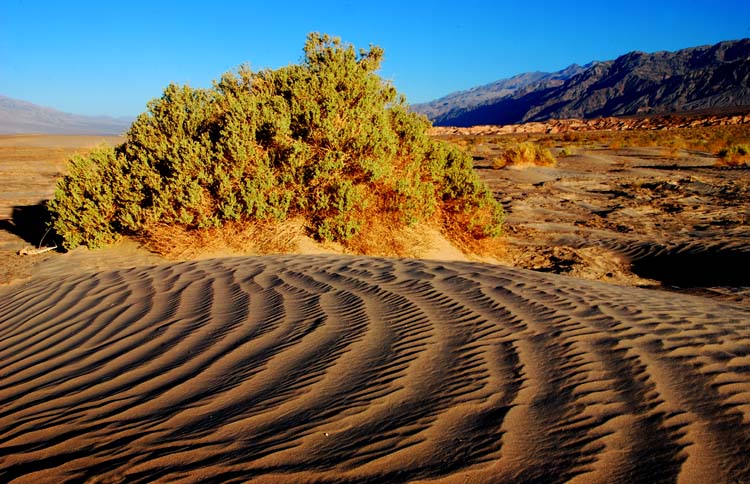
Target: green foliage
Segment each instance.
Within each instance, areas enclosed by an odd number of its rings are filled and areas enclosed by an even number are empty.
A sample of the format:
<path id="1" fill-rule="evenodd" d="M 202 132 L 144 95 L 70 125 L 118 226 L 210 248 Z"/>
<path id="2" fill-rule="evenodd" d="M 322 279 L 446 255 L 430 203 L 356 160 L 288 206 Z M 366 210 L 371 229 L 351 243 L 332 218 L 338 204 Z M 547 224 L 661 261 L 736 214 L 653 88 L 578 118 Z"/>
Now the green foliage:
<path id="1" fill-rule="evenodd" d="M 427 138 L 428 119 L 409 111 L 403 96 L 376 74 L 384 55 L 378 46 L 356 52 L 353 47 L 327 35 L 309 34 L 301 64 L 253 73 L 246 65 L 221 77 L 211 89 L 193 89 L 187 86 L 168 85 L 161 97 L 150 102 L 128 131 L 125 144 L 73 160 L 68 174 L 59 181 L 55 199 L 50 204 L 55 228 L 70 249 L 80 244 L 97 246 L 115 239 L 121 233 L 144 234 L 158 224 L 174 224 L 190 228 L 213 227 L 231 220 L 283 220 L 291 216 L 304 216 L 310 233 L 322 239 L 345 242 L 358 235 L 366 224 L 386 212 L 397 213 L 403 225 L 424 222 L 436 217 L 469 217 L 473 222 L 466 228 L 483 236 L 499 234 L 503 210 L 473 171 L 471 157 L 453 146 Z"/>
<path id="2" fill-rule="evenodd" d="M 556 164 L 556 160 L 548 148 L 539 145 L 528 141 L 524 141 L 510 146 L 503 152 L 501 156 L 494 161 L 493 168 L 500 168 L 510 165 L 528 165 L 553 166 Z"/>
<path id="3" fill-rule="evenodd" d="M 69 162 L 67 175 L 58 180 L 54 199 L 49 202 L 50 212 L 54 214 L 53 228 L 57 234 L 63 238 L 63 244 L 66 249 L 71 249 L 81 244 L 85 244 L 91 247 L 98 247 L 116 240 L 117 236 L 114 222 L 116 193 L 113 189 L 110 167 L 114 167 L 120 161 L 112 148 L 102 147 L 93 151 L 88 157 L 74 156 Z"/>

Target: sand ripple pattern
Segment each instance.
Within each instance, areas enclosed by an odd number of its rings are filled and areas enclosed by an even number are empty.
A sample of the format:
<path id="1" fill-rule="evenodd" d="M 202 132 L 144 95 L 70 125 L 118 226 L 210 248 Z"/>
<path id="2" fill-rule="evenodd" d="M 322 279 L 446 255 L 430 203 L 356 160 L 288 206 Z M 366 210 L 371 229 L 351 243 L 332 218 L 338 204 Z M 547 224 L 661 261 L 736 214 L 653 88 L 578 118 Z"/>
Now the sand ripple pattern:
<path id="1" fill-rule="evenodd" d="M 696 297 L 612 286 L 488 265 L 332 256 L 289 256 L 221 259 L 31 281 L 6 290 L 0 298 L 0 482 L 405 482 L 418 481 L 527 483 L 586 482 L 750 482 L 750 308 Z"/>

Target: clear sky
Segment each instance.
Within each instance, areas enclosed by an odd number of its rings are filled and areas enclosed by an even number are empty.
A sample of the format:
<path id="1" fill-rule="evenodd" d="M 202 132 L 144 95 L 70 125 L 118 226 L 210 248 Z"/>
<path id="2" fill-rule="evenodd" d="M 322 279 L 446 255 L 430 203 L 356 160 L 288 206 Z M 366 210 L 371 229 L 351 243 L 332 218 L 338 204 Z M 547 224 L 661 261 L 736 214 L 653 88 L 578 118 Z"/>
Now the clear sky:
<path id="1" fill-rule="evenodd" d="M 428 101 L 454 91 L 466 89 L 528 71 L 556 71 L 571 64 L 612 59 L 627 52 L 670 50 L 750 37 L 750 0 L 678 1 L 488 1 L 466 0 L 437 1 L 383 0 L 334 1 L 256 1 L 189 0 L 169 1 L 109 0 L 87 1 L 0 0 L 0 94 L 78 114 L 135 115 L 143 111 L 148 100 L 159 95 L 169 82 L 186 83 L 194 87 L 207 87 L 224 72 L 247 61 L 254 70 L 299 62 L 307 32 L 330 33 L 361 48 L 373 44 L 385 48 L 385 61 L 381 71 L 411 103 Z"/>

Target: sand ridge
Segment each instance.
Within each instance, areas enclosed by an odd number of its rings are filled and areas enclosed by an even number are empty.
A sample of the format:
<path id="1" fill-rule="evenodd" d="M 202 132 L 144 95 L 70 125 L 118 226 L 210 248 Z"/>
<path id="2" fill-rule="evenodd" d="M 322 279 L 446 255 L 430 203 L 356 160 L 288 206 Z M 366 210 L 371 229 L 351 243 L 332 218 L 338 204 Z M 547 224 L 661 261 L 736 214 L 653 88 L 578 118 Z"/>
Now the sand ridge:
<path id="1" fill-rule="evenodd" d="M 750 308 L 724 301 L 618 286 L 477 263 L 317 255 L 215 259 L 58 277 L 39 277 L 1 290 L 0 316 L 0 482 L 401 482 L 425 480 L 447 482 L 662 482 L 750 482 Z"/>

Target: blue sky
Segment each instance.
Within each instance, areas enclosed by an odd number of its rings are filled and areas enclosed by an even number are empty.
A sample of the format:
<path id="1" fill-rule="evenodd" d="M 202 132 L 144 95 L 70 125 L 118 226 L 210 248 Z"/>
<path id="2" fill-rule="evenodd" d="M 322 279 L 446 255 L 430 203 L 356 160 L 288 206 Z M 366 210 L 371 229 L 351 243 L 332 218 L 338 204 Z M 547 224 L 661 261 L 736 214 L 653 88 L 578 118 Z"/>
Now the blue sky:
<path id="1" fill-rule="evenodd" d="M 428 2 L 403 0 L 315 1 L 163 1 L 80 1 L 0 0 L 0 94 L 75 113 L 119 116 L 140 114 L 149 98 L 158 97 L 169 82 L 186 83 L 194 87 L 207 87 L 224 72 L 247 61 L 254 70 L 299 62 L 306 34 L 313 31 L 333 34 L 361 48 L 374 43 L 386 49 L 382 72 L 411 103 L 428 101 L 457 90 L 466 89 L 523 72 L 559 70 L 572 63 L 611 59 L 633 50 L 647 51 L 672 50 L 750 36 L 750 1 L 562 1 L 558 2 L 453 0 Z"/>

